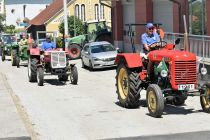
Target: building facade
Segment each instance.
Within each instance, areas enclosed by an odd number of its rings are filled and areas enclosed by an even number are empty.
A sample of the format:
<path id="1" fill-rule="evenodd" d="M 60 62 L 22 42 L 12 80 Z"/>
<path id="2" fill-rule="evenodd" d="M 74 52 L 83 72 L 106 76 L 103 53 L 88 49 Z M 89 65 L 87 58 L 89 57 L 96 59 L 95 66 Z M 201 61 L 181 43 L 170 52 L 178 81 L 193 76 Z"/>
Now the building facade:
<path id="1" fill-rule="evenodd" d="M 0 0 L 0 14 L 5 14 L 5 0 Z"/>
<path id="2" fill-rule="evenodd" d="M 99 0 L 77 0 L 75 1 L 70 1 L 68 4 L 67 11 L 68 9 L 68 15 L 70 16 L 74 15 L 76 16 L 84 22 L 102 21 L 106 21 L 107 24 L 110 29 L 111 27 L 111 8 L 104 5 L 99 2 Z M 52 17 L 45 23 L 47 32 L 48 31 L 58 31 L 60 23 L 63 22 L 64 16 L 63 9 L 62 9 Z"/>
<path id="3" fill-rule="evenodd" d="M 128 52 L 132 51 L 131 48 L 130 37 L 125 33 L 128 31 L 128 27 L 124 25 L 133 23 L 140 24 L 150 22 L 157 23 L 161 23 L 163 28 L 165 32 L 169 32 L 182 33 L 184 32 L 183 15 L 186 15 L 189 29 L 192 28 L 192 24 L 190 27 L 190 19 L 187 17 L 190 17 L 190 8 L 195 8 L 197 7 L 190 6 L 190 2 L 195 5 L 197 2 L 197 5 L 203 1 L 199 0 L 146 0 L 120 0 L 116 1 L 112 1 L 113 17 L 112 22 L 113 20 L 113 35 L 115 46 L 121 47 Z M 141 34 L 145 32 L 145 26 L 136 26 L 132 28 L 135 33 L 134 41 L 139 51 L 141 48 L 141 43 L 140 38 Z M 209 25 L 210 23 L 210 0 L 204 0 L 205 6 L 203 9 L 205 14 L 204 16 L 205 22 L 204 20 L 205 25 Z M 205 26 L 205 34 L 210 36 L 210 28 L 209 26 Z M 202 10 L 201 6 L 199 10 Z"/>
<path id="4" fill-rule="evenodd" d="M 22 24 L 24 19 L 26 19 L 30 20 L 36 16 L 36 15 L 40 13 L 40 11 L 44 10 L 53 0 L 34 0 L 36 1 L 28 0 L 7 0 L 5 1 L 6 17 L 6 25 L 15 25 L 16 27 L 20 27 Z"/>

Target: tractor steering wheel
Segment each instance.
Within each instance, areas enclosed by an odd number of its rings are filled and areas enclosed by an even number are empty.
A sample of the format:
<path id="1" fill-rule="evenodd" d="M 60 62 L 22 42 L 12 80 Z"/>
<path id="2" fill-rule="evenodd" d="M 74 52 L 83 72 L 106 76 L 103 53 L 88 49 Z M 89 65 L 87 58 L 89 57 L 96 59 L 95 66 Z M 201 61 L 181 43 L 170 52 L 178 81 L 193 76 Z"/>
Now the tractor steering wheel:
<path id="1" fill-rule="evenodd" d="M 152 50 L 156 50 L 160 48 L 164 48 L 167 44 L 167 42 L 162 40 L 163 41 L 153 43 L 150 45 L 149 46 L 150 49 Z"/>

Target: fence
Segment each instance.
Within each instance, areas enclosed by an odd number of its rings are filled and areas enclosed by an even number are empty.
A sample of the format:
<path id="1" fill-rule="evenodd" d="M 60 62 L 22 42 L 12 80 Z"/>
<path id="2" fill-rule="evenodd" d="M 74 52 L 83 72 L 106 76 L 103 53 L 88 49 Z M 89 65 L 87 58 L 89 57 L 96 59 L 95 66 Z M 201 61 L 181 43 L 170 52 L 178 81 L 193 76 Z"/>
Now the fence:
<path id="1" fill-rule="evenodd" d="M 189 51 L 197 55 L 197 56 L 206 58 L 210 58 L 210 36 L 194 35 L 190 35 L 188 36 L 189 40 Z M 183 43 L 184 45 L 184 34 L 176 33 L 165 33 L 164 41 L 165 39 L 168 42 L 174 43 L 177 38 L 180 38 L 180 44 L 176 46 L 176 49 L 182 49 L 184 48 Z"/>

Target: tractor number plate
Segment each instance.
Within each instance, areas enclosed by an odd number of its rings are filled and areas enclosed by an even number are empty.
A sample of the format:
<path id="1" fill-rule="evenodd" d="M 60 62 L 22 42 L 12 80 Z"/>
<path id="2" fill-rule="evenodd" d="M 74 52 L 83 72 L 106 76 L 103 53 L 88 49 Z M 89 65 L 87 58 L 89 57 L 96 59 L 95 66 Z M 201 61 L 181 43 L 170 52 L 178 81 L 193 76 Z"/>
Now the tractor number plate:
<path id="1" fill-rule="evenodd" d="M 194 90 L 195 89 L 195 85 L 193 84 L 186 84 L 184 85 L 178 85 L 178 90 Z"/>

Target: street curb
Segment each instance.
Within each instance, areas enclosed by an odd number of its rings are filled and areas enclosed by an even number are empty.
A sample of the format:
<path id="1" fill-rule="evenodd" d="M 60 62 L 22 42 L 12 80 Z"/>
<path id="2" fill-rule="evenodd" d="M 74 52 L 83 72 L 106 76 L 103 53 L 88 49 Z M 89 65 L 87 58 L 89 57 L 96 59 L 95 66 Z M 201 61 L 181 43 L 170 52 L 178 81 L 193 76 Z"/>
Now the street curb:
<path id="1" fill-rule="evenodd" d="M 21 103 L 17 95 L 15 95 L 12 89 L 7 81 L 7 80 L 6 76 L 2 73 L 0 71 L 0 78 L 2 78 L 3 84 L 5 87 L 8 93 L 12 99 L 13 102 L 15 107 L 17 110 L 17 111 L 22 123 L 23 123 L 24 129 L 26 130 L 27 134 L 29 134 L 28 136 L 12 137 L 4 138 L 0 138 L 0 140 L 38 140 L 38 133 L 35 132 L 27 114 L 27 113 L 24 108 L 21 104 Z"/>

